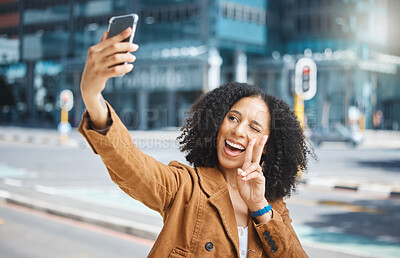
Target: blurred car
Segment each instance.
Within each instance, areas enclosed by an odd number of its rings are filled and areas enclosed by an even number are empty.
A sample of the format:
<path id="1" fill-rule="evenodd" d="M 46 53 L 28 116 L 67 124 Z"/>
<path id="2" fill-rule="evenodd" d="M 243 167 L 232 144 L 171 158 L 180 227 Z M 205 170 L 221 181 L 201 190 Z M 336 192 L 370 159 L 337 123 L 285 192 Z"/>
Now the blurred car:
<path id="1" fill-rule="evenodd" d="M 343 125 L 338 123 L 328 128 L 321 128 L 314 130 L 311 134 L 310 139 L 316 146 L 320 146 L 324 142 L 344 142 L 351 146 L 355 147 L 361 143 L 362 143 L 363 139 L 362 135 L 359 131 L 355 131 L 348 128 Z"/>

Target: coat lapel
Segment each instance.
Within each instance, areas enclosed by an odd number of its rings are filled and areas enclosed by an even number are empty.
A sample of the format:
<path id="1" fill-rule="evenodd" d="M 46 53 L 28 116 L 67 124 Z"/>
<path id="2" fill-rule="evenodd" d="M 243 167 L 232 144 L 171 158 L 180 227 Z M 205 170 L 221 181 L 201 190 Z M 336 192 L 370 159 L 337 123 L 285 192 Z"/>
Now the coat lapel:
<path id="1" fill-rule="evenodd" d="M 217 167 L 211 168 L 204 168 L 202 167 L 197 169 L 200 180 L 200 184 L 203 190 L 209 198 L 209 202 L 216 208 L 220 216 L 225 230 L 227 234 L 234 246 L 238 255 L 239 253 L 239 242 L 236 219 L 234 214 L 234 210 L 226 183 L 222 173 Z"/>

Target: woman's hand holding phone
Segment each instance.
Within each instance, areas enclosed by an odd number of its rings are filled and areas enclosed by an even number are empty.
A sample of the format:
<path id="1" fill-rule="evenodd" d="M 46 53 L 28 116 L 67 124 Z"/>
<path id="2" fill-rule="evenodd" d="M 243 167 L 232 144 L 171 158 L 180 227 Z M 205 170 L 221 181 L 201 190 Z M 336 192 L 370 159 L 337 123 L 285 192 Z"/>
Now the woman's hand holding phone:
<path id="1" fill-rule="evenodd" d="M 89 49 L 81 81 L 81 91 L 82 97 L 93 124 L 98 129 L 102 129 L 106 127 L 107 119 L 107 108 L 101 94 L 105 87 L 108 79 L 114 77 L 130 72 L 133 68 L 133 63 L 137 58 L 129 52 L 136 52 L 139 45 L 127 42 L 121 42 L 131 35 L 132 30 L 129 26 L 126 30 L 115 36 L 107 39 L 108 33 L 104 33 L 100 42 Z"/>

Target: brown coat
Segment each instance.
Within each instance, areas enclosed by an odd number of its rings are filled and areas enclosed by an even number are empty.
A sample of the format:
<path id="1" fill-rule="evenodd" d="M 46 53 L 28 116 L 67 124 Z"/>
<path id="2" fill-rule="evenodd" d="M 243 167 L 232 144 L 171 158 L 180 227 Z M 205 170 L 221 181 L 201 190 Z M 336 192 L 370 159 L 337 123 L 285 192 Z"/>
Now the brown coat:
<path id="1" fill-rule="evenodd" d="M 160 213 L 163 218 L 164 226 L 157 239 L 148 257 L 239 257 L 239 242 L 237 226 L 233 208 L 226 182 L 218 168 L 192 167 L 173 161 L 167 166 L 146 155 L 134 144 L 128 131 L 110 105 L 107 103 L 111 116 L 112 123 L 105 136 L 91 129 L 87 112 L 84 114 L 78 130 L 86 139 L 95 153 L 100 155 L 109 172 L 112 179 L 121 189 L 135 199 L 140 201 L 150 208 Z M 248 257 L 307 257 L 291 225 L 291 221 L 286 204 L 282 199 L 271 203 L 273 210 L 273 218 L 266 224 L 256 224 L 249 214 L 248 225 Z"/>

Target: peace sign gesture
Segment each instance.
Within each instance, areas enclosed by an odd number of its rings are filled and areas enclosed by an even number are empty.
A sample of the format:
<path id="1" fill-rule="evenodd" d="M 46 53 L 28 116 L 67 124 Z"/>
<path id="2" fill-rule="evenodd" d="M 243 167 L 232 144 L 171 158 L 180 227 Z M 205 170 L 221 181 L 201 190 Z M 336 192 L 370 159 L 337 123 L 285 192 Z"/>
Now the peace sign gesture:
<path id="1" fill-rule="evenodd" d="M 256 140 L 255 138 L 250 141 L 246 149 L 245 154 L 244 162 L 241 168 L 238 169 L 238 174 L 236 178 L 237 186 L 241 197 L 248 207 L 252 212 L 259 210 L 261 208 L 265 207 L 268 203 L 265 198 L 265 180 L 260 163 L 264 148 L 268 138 L 268 135 L 264 135 L 261 139 L 259 143 L 255 147 Z M 254 150 L 254 156 L 253 153 L 253 148 Z"/>

